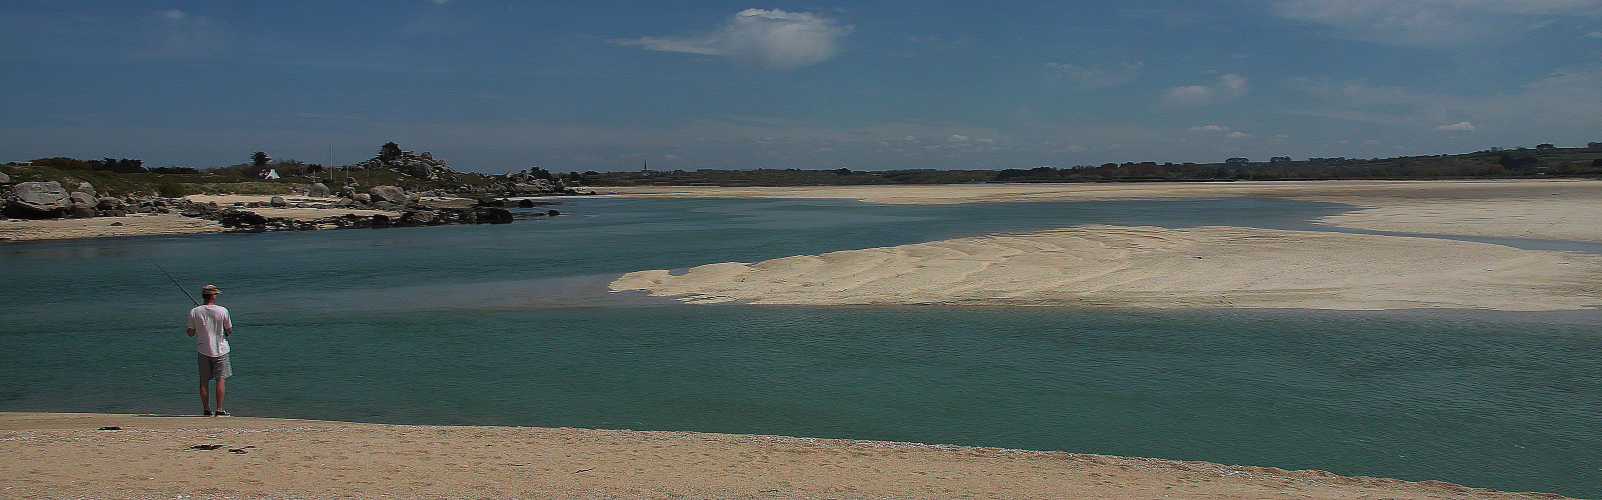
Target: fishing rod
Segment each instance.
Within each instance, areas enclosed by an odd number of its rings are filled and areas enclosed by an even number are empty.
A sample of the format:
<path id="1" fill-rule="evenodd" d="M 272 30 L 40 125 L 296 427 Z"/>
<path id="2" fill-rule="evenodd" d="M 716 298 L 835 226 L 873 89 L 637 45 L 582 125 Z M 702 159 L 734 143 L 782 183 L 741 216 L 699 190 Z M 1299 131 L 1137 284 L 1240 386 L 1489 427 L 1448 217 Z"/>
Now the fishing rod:
<path id="1" fill-rule="evenodd" d="M 195 300 L 193 296 L 169 273 L 152 257 L 150 259 L 155 266 L 159 269 L 177 285 L 180 289 L 196 306 L 200 305 L 199 301 Z"/>

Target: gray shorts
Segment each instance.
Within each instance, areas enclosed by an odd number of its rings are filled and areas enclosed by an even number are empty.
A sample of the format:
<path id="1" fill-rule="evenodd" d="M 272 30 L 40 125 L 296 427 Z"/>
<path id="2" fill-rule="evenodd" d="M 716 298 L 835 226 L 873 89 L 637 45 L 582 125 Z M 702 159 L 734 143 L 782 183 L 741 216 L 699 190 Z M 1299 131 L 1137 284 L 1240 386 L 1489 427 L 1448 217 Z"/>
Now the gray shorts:
<path id="1" fill-rule="evenodd" d="M 204 382 L 216 379 L 224 379 L 231 376 L 231 368 L 227 353 L 217 357 L 212 357 L 197 353 L 199 368 L 200 381 Z"/>

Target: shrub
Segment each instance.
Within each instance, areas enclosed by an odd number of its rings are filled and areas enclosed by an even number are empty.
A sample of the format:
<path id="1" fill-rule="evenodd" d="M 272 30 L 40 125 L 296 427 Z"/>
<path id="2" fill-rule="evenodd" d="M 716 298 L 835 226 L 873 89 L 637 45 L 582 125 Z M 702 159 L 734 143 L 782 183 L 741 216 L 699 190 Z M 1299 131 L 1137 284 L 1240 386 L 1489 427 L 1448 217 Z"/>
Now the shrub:
<path id="1" fill-rule="evenodd" d="M 158 192 L 161 197 L 170 198 L 179 198 L 187 195 L 186 190 L 182 184 L 176 183 L 163 183 L 158 186 Z"/>

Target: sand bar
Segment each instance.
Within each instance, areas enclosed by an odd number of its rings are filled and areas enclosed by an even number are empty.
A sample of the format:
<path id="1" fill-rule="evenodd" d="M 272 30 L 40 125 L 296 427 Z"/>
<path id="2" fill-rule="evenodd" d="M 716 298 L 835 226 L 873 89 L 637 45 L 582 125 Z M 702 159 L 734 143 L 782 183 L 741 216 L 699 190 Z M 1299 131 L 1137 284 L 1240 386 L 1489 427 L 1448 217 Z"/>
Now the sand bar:
<path id="1" fill-rule="evenodd" d="M 884 248 L 857 249 L 749 263 L 708 263 L 677 275 L 666 270 L 645 270 L 627 274 L 610 285 L 614 291 L 640 290 L 692 303 L 1029 305 L 1172 308 L 1300 308 L 1349 310 L 1439 308 L 1510 310 L 1570 310 L 1602 305 L 1602 262 L 1596 255 L 1522 250 L 1504 246 L 1441 239 L 1223 227 L 1173 229 L 1108 226 L 1088 226 L 1030 233 L 982 236 Z M 1275 198 L 1350 204 L 1359 209 L 1317 221 L 1334 226 L 1394 232 L 1602 241 L 1602 188 L 1602 180 L 1509 180 L 1505 181 L 1357 181 L 1080 184 L 994 184 L 947 186 L 861 186 L 774 188 L 630 187 L 628 196 L 691 196 L 858 199 L 869 202 L 914 204 L 1210 198 Z"/>
<path id="2" fill-rule="evenodd" d="M 1228 227 L 1169 229 L 1156 227 L 1084 226 L 1037 232 L 989 235 L 916 244 L 779 258 L 755 263 L 720 263 L 698 266 L 676 275 L 664 269 L 626 273 L 610 285 L 614 291 L 639 290 L 692 303 L 740 302 L 763 304 L 847 305 L 872 304 L 1012 305 L 1162 308 L 1296 308 L 1350 310 L 1457 308 L 1524 311 L 1583 309 L 1602 304 L 1602 255 L 1522 250 L 1506 246 L 1441 239 Z"/>
<path id="3" fill-rule="evenodd" d="M 577 498 L 678 499 L 907 499 L 1004 498 L 1012 499 L 1149 498 L 1188 499 L 1554 499 L 1559 495 L 1498 492 L 1433 481 L 1416 482 L 1206 463 L 1064 453 L 849 440 L 672 432 L 506 427 L 411 426 L 252 418 L 162 417 L 92 414 L 0 413 L 0 497 L 42 499 L 292 499 L 377 498 L 397 499 L 486 498 L 561 499 Z M 214 450 L 196 449 L 196 445 L 218 445 Z"/>

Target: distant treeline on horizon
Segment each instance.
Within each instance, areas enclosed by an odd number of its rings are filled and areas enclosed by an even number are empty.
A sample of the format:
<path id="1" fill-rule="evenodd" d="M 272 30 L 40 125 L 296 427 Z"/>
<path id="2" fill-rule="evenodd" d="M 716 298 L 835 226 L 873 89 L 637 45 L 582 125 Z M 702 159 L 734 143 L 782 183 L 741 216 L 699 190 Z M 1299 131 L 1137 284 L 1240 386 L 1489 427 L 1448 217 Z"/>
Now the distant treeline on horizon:
<path id="1" fill-rule="evenodd" d="M 1533 149 L 1520 148 L 1507 150 L 1496 148 L 1467 154 L 1402 157 L 1381 159 L 1315 158 L 1300 160 L 1277 156 L 1263 163 L 1244 158 L 1231 158 L 1217 164 L 1133 162 L 1063 167 L 1044 166 L 1027 169 L 979 170 L 952 170 L 918 169 L 879 171 L 777 169 L 668 171 L 583 172 L 582 183 L 594 186 L 665 185 L 760 186 L 888 184 L 936 184 L 992 182 L 1058 182 L 1264 180 L 1498 178 L 1519 177 L 1585 177 L 1602 175 L 1602 143 L 1591 142 L 1586 148 L 1557 148 L 1545 143 Z"/>
<path id="2" fill-rule="evenodd" d="M 1593 142 L 1582 148 L 1559 148 L 1547 143 L 1532 148 L 1494 149 L 1461 154 L 1362 159 L 1339 157 L 1298 159 L 1277 156 L 1261 162 L 1238 156 L 1218 163 L 1127 162 L 1063 167 L 1043 166 L 1026 169 L 981 170 L 908 169 L 879 171 L 778 169 L 731 170 L 651 170 L 554 174 L 539 166 L 503 175 L 469 174 L 457 182 L 484 184 L 524 172 L 543 178 L 590 186 L 682 185 L 741 186 L 852 185 L 875 184 L 938 184 L 1000 182 L 1127 182 L 1160 181 L 1507 178 L 1532 177 L 1602 177 L 1602 142 Z M 285 182 L 303 182 L 330 174 L 330 169 L 293 160 L 269 161 L 265 154 L 257 152 L 251 163 L 202 170 L 188 167 L 144 167 L 141 160 L 127 158 L 86 160 L 58 157 L 8 163 L 7 168 L 44 167 L 62 171 L 92 171 L 104 174 L 177 174 L 187 176 L 259 179 L 271 170 Z M 386 181 L 403 182 L 404 173 Z M 201 179 L 170 180 L 174 182 L 197 182 Z"/>

